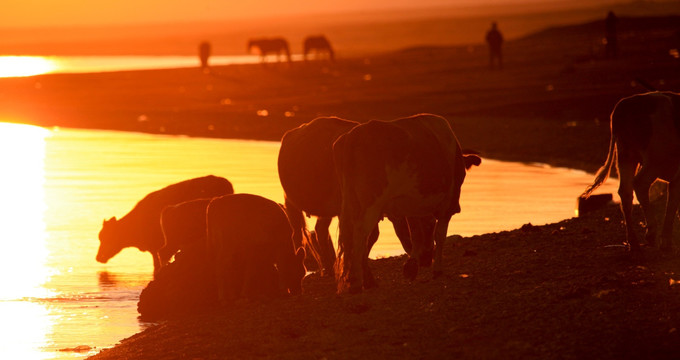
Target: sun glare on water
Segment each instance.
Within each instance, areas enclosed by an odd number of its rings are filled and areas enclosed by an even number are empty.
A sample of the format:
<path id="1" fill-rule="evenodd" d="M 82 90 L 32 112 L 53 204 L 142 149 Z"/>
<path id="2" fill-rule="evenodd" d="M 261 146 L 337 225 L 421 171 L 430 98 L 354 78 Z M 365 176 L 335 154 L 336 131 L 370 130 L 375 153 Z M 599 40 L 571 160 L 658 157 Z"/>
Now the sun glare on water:
<path id="1" fill-rule="evenodd" d="M 23 297 L 32 297 L 45 296 L 40 286 L 46 279 L 45 259 L 47 255 L 46 242 L 47 235 L 44 214 L 46 209 L 44 187 L 45 175 L 44 171 L 45 139 L 49 131 L 39 127 L 6 123 L 0 123 L 0 170 L 2 174 L 0 178 L 0 236 L 4 249 L 0 254 L 0 274 L 12 274 L 12 276 L 3 276 L 3 283 L 0 289 L 0 300 L 11 300 Z"/>
<path id="2" fill-rule="evenodd" d="M 42 358 L 41 354 L 37 352 L 38 346 L 45 344 L 45 334 L 49 326 L 46 316 L 46 308 L 41 304 L 24 300 L 33 298 L 42 298 L 48 295 L 42 284 L 48 279 L 49 271 L 45 264 L 47 255 L 46 242 L 47 234 L 43 216 L 45 210 L 44 191 L 44 171 L 45 139 L 50 131 L 34 126 L 0 123 L 0 204 L 0 237 L 3 249 L 0 253 L 0 316 L 3 320 L 0 326 L 0 358 Z"/>
<path id="3" fill-rule="evenodd" d="M 48 73 L 53 71 L 57 68 L 57 64 L 48 58 L 35 56 L 0 56 L 0 77 L 15 77 L 30 76 Z"/>

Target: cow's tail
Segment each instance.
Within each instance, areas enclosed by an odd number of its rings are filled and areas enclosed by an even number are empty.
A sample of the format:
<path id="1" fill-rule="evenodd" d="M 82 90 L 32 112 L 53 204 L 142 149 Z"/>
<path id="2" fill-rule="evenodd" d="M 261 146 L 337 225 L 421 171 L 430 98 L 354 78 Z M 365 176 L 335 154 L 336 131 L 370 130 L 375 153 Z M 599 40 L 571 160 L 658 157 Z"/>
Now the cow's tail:
<path id="1" fill-rule="evenodd" d="M 607 158 L 603 166 L 599 168 L 596 174 L 595 179 L 593 183 L 587 187 L 581 196 L 583 198 L 588 198 L 594 190 L 595 190 L 607 180 L 610 174 L 612 166 L 617 156 L 616 152 L 615 139 L 613 133 L 611 135 Z"/>
<path id="2" fill-rule="evenodd" d="M 284 209 L 293 229 L 293 242 L 295 247 L 295 251 L 302 246 L 305 250 L 306 254 L 311 255 L 314 261 L 318 266 L 319 270 L 323 269 L 320 253 L 317 245 L 313 242 L 307 227 L 303 212 L 286 197 L 285 198 L 285 202 Z M 313 269 L 313 265 L 306 262 L 305 265 L 309 268 Z"/>

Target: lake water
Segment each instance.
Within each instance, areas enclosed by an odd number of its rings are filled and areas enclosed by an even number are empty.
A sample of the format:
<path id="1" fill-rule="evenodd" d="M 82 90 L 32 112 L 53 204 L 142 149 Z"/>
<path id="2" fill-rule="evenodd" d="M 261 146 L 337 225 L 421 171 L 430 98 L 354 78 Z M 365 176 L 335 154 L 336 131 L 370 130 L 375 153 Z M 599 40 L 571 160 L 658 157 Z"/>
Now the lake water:
<path id="1" fill-rule="evenodd" d="M 32 76 L 41 74 L 60 73 L 84 73 L 118 71 L 178 68 L 198 67 L 200 63 L 198 56 L 0 56 L 0 77 Z M 210 56 L 209 65 L 253 64 L 262 61 L 259 55 L 237 55 L 233 56 Z M 292 61 L 300 61 L 304 57 L 300 54 L 291 54 Z M 276 55 L 270 55 L 265 59 L 269 62 L 277 61 Z"/>
<path id="2" fill-rule="evenodd" d="M 31 126 L 0 123 L 0 237 L 3 247 L 0 258 L 0 359 L 79 359 L 111 346 L 150 325 L 138 321 L 136 307 L 139 293 L 152 277 L 152 261 L 150 255 L 133 249 L 124 250 L 106 265 L 95 262 L 98 243 L 97 237 L 103 218 L 123 216 L 146 194 L 172 183 L 209 174 L 224 176 L 232 182 L 236 191 L 258 194 L 282 203 L 283 197 L 276 169 L 279 142 L 207 139 L 120 132 L 40 128 Z M 574 216 L 575 199 L 594 177 L 583 172 L 546 166 L 499 162 L 485 159 L 481 166 L 469 171 L 461 199 L 462 213 L 453 217 L 448 234 L 470 235 L 514 229 L 526 223 L 543 224 Z M 401 247 L 389 225 L 383 222 L 381 226 L 382 234 L 371 255 L 375 257 L 402 254 Z M 601 191 L 614 192 L 617 181 L 610 181 Z M 330 231 L 337 239 L 337 224 Z"/>

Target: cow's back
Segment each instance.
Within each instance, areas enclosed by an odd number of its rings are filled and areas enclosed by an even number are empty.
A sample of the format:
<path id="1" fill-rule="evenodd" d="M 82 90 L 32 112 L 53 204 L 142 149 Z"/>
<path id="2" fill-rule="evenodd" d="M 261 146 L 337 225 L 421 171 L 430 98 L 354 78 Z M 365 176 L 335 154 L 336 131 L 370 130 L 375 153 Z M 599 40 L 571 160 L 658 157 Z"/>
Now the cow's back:
<path id="1" fill-rule="evenodd" d="M 273 253 L 282 246 L 287 247 L 292 253 L 292 229 L 284 210 L 276 203 L 260 196 L 249 194 L 234 194 L 214 198 L 208 206 L 207 215 L 207 223 L 209 235 L 209 246 L 214 250 L 226 249 L 242 251 L 249 253 Z"/>
<path id="2" fill-rule="evenodd" d="M 279 153 L 278 164 L 279 177 L 287 198 L 298 207 L 310 214 L 320 216 L 334 216 L 339 214 L 340 195 L 338 183 L 333 163 L 332 147 L 337 138 L 351 129 L 359 123 L 332 117 L 316 118 L 310 122 L 288 132 L 283 136 Z"/>
<path id="3" fill-rule="evenodd" d="M 209 198 L 233 193 L 233 186 L 227 179 L 220 177 L 210 175 L 204 177 L 194 178 L 173 184 L 149 194 L 139 201 L 133 209 L 124 217 L 120 221 L 137 233 L 138 237 L 148 239 L 151 248 L 159 249 L 165 243 L 160 225 L 160 216 L 162 211 L 166 206 L 177 204 L 182 202 L 200 198 Z"/>
<path id="4" fill-rule="evenodd" d="M 385 201 L 383 211 L 397 216 L 414 215 L 419 211 L 413 204 L 446 212 L 451 208 L 454 214 L 460 211 L 458 203 L 460 185 L 465 175 L 465 170 L 459 145 L 446 120 L 437 116 L 424 114 L 388 122 L 373 121 L 357 126 L 336 142 L 335 151 L 337 171 L 341 177 L 344 191 L 352 196 L 361 208 L 365 208 L 377 201 Z"/>
<path id="5" fill-rule="evenodd" d="M 202 246 L 205 241 L 206 227 L 206 213 L 210 198 L 201 198 L 187 201 L 165 207 L 162 211 L 160 219 L 161 225 L 165 240 L 165 246 L 162 250 L 173 254 L 179 250 L 186 250 L 187 247 L 198 246 Z"/>
<path id="6" fill-rule="evenodd" d="M 210 175 L 204 177 L 194 178 L 170 185 L 149 194 L 139 201 L 136 206 L 132 209 L 128 215 L 133 216 L 150 216 L 155 217 L 160 214 L 164 207 L 199 198 L 208 198 L 233 193 L 233 186 L 228 180 L 217 176 Z"/>
<path id="7" fill-rule="evenodd" d="M 619 101 L 613 111 L 611 117 L 612 132 L 618 144 L 617 149 L 626 156 L 631 157 L 637 161 L 650 161 L 650 166 L 660 170 L 659 177 L 668 181 L 677 173 L 680 163 L 680 95 L 668 92 L 653 92 L 628 97 Z"/>
<path id="8" fill-rule="evenodd" d="M 404 129 L 410 134 L 413 145 L 411 149 L 413 162 L 417 167 L 416 171 L 419 175 L 421 193 L 425 194 L 449 191 L 451 186 L 462 184 L 465 174 L 465 168 L 459 143 L 447 120 L 439 116 L 427 114 L 421 114 L 410 117 L 394 120 L 394 124 Z"/>

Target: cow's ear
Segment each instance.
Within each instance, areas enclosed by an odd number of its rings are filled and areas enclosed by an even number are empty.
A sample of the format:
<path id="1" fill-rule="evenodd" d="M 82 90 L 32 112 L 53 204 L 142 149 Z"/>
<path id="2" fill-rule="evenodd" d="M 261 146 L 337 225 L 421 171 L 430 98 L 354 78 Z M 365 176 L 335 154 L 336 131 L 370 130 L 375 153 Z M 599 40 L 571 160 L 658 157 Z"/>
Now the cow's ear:
<path id="1" fill-rule="evenodd" d="M 470 169 L 473 165 L 478 167 L 481 163 L 481 159 L 478 155 L 472 154 L 465 154 L 467 155 L 463 155 L 465 166 L 466 169 Z"/>
<path id="2" fill-rule="evenodd" d="M 108 220 L 104 219 L 103 221 L 103 225 L 105 225 L 109 223 L 113 223 L 117 221 L 116 217 L 115 216 L 113 217 Z"/>

